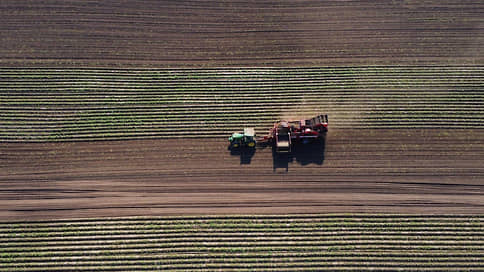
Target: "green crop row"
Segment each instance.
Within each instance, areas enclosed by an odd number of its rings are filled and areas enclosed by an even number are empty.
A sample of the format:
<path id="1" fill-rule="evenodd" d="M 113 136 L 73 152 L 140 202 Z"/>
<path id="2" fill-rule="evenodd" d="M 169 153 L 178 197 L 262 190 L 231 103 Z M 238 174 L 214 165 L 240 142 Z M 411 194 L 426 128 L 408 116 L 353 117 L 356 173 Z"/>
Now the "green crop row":
<path id="1" fill-rule="evenodd" d="M 56 267 L 74 266 L 79 268 L 84 267 L 109 266 L 113 268 L 118 267 L 129 267 L 146 265 L 147 266 L 158 267 L 158 269 L 186 269 L 209 268 L 215 269 L 234 268 L 273 268 L 284 267 L 288 268 L 295 267 L 337 267 L 343 265 L 346 267 L 364 267 L 368 266 L 379 267 L 418 268 L 432 267 L 473 268 L 481 267 L 479 260 L 472 259 L 464 260 L 452 261 L 429 259 L 409 261 L 411 260 L 387 260 L 375 261 L 367 259 L 361 260 L 338 260 L 334 259 L 330 260 L 312 259 L 306 259 L 295 258 L 290 260 L 273 258 L 267 261 L 261 261 L 257 259 L 229 259 L 218 262 L 213 262 L 207 263 L 207 261 L 194 259 L 189 263 L 181 263 L 157 260 L 102 261 L 94 262 L 95 261 L 86 262 L 78 261 L 50 262 L 29 265 L 21 264 L 12 265 L 11 268 L 48 268 L 49 270 Z"/>
<path id="2" fill-rule="evenodd" d="M 337 246 L 330 247 L 324 246 L 288 247 L 285 249 L 281 247 L 269 247 L 251 247 L 247 248 L 223 247 L 225 248 L 215 247 L 211 248 L 203 247 L 172 248 L 172 249 L 152 247 L 153 248 L 125 248 L 113 250 L 87 250 L 83 249 L 59 251 L 39 251 L 9 252 L 1 253 L 0 258 L 5 259 L 5 263 L 15 261 L 19 258 L 32 261 L 40 259 L 62 259 L 67 260 L 82 257 L 88 260 L 92 258 L 110 258 L 114 259 L 132 255 L 143 256 L 148 259 L 152 256 L 162 256 L 166 259 L 179 259 L 189 255 L 204 256 L 208 259 L 212 256 L 215 258 L 228 255 L 235 256 L 249 256 L 264 259 L 269 255 L 274 256 L 283 255 L 306 256 L 309 254 L 321 257 L 359 256 L 370 257 L 380 256 L 397 257 L 413 257 L 417 256 L 424 257 L 484 257 L 483 252 L 476 248 L 464 247 L 441 248 L 439 247 L 400 247 L 396 248 L 380 247 L 368 248 L 349 246 Z M 191 258 L 187 256 L 187 261 Z"/>
<path id="3" fill-rule="evenodd" d="M 453 77 L 439 78 L 438 75 L 430 75 L 424 78 L 418 77 L 403 78 L 396 76 L 384 76 L 372 78 L 362 77 L 353 78 L 335 77 L 307 78 L 302 77 L 289 79 L 259 80 L 242 79 L 238 80 L 227 80 L 223 79 L 202 81 L 196 80 L 191 81 L 177 80 L 169 80 L 162 78 L 155 80 L 132 80 L 128 77 L 117 80 L 94 80 L 87 78 L 57 81 L 48 79 L 32 81 L 25 81 L 28 79 L 9 80 L 0 82 L 1 88 L 34 88 L 40 90 L 44 90 L 50 88 L 64 90 L 71 90 L 88 91 L 94 89 L 130 90 L 140 90 L 145 89 L 149 91 L 156 89 L 182 89 L 184 88 L 196 90 L 209 89 L 219 89 L 224 90 L 228 89 L 241 88 L 245 89 L 259 87 L 275 87 L 282 89 L 296 88 L 305 86 L 320 87 L 324 89 L 337 88 L 342 86 L 353 87 L 358 86 L 362 88 L 376 87 L 380 88 L 396 86 L 404 86 L 422 89 L 429 87 L 469 86 L 476 85 L 482 85 L 478 75 L 470 77 Z"/>
<path id="4" fill-rule="evenodd" d="M 279 114 L 283 108 L 275 106 L 268 108 L 264 111 L 260 111 L 257 107 L 253 106 L 246 107 L 242 110 L 234 112 L 231 107 L 224 106 L 219 106 L 215 107 L 210 110 L 198 105 L 194 105 L 189 109 L 184 109 L 175 107 L 166 109 L 160 109 L 156 107 L 111 108 L 105 108 L 67 109 L 47 109 L 41 110 L 30 107 L 21 108 L 13 107 L 0 109 L 0 115 L 6 118 L 17 116 L 26 118 L 39 119 L 49 117 L 48 121 L 57 119 L 70 118 L 79 116 L 91 117 L 95 118 L 100 117 L 120 116 L 127 115 L 131 116 L 135 115 L 151 117 L 153 116 L 162 118 L 166 115 L 170 117 L 182 117 L 189 118 L 191 114 L 197 115 L 212 116 L 226 115 L 229 116 L 262 116 L 275 113 Z M 464 105 L 457 105 L 449 106 L 442 110 L 442 105 L 425 106 L 425 109 L 420 105 L 416 105 L 405 107 L 390 104 L 379 106 L 377 110 L 390 112 L 429 113 L 439 112 L 450 113 L 456 113 L 471 115 L 475 112 L 479 113 L 484 111 L 481 105 L 476 104 Z M 349 109 L 346 104 L 333 107 L 332 111 L 336 112 L 353 114 L 357 112 L 364 114 L 368 114 L 374 111 L 366 106 L 353 106 Z M 311 105 L 304 105 L 297 108 L 306 108 L 310 109 Z"/>
<path id="5" fill-rule="evenodd" d="M 199 129 L 210 128 L 212 129 L 211 133 L 228 133 L 222 129 L 216 128 L 217 125 L 223 125 L 230 121 L 232 125 L 224 127 L 227 129 L 238 130 L 247 125 L 247 121 L 251 121 L 252 125 L 256 130 L 260 130 L 267 133 L 264 128 L 272 124 L 272 120 L 264 120 L 248 118 L 243 122 L 236 118 L 231 118 L 223 119 L 215 118 L 206 123 L 203 118 L 193 118 L 191 122 L 200 122 L 196 125 L 193 125 L 187 129 L 182 125 L 174 125 L 167 120 L 147 120 L 127 119 L 116 119 L 98 120 L 86 122 L 79 120 L 74 120 L 60 121 L 56 123 L 47 122 L 19 121 L 7 121 L 0 127 L 0 131 L 6 132 L 21 129 L 34 132 L 38 130 L 51 133 L 55 132 L 64 133 L 65 135 L 72 134 L 79 134 L 91 132 L 101 132 L 116 128 L 132 128 L 139 131 L 146 132 L 152 131 L 170 133 L 187 134 L 191 131 Z M 452 118 L 448 117 L 436 116 L 430 124 L 442 123 L 443 124 L 452 124 L 453 129 L 460 124 L 453 124 L 453 122 L 459 122 L 464 121 L 468 123 L 467 127 L 473 123 L 478 124 L 480 119 L 484 117 L 484 115 L 470 117 L 466 116 L 455 116 Z M 409 114 L 400 116 L 390 117 L 387 120 L 368 118 L 367 121 L 370 125 L 381 124 L 386 124 L 386 122 L 395 122 L 391 125 L 397 125 L 402 122 L 400 118 L 411 116 L 418 120 L 420 119 Z M 183 132 L 179 132 L 173 131 L 179 128 L 183 128 Z M 176 123 L 184 120 L 182 119 L 176 119 Z M 152 128 L 158 124 L 161 128 Z M 346 120 L 342 116 L 339 120 Z M 337 128 L 342 126 L 333 126 Z"/>
<path id="6" fill-rule="evenodd" d="M 82 87 L 76 87 L 70 83 L 68 86 L 42 86 L 46 89 L 41 89 L 35 86 L 27 86 L 23 87 L 15 86 L 5 86 L 0 89 L 1 93 L 7 95 L 22 95 L 28 97 L 29 95 L 48 96 L 58 96 L 73 95 L 78 97 L 79 99 L 90 95 L 94 96 L 110 95 L 108 96 L 121 95 L 137 96 L 158 95 L 187 96 L 220 95 L 218 96 L 249 97 L 250 95 L 261 96 L 266 95 L 281 96 L 293 94 L 318 95 L 324 96 L 331 95 L 350 95 L 385 94 L 390 97 L 393 94 L 417 94 L 421 95 L 430 94 L 443 94 L 452 91 L 456 94 L 460 95 L 469 94 L 480 94 L 479 90 L 483 88 L 476 83 L 454 85 L 445 84 L 441 85 L 435 84 L 412 86 L 414 85 L 404 85 L 400 86 L 380 83 L 376 83 L 375 86 L 367 85 L 356 85 L 340 84 L 333 86 L 327 83 L 313 85 L 308 83 L 299 86 L 283 85 L 274 85 L 266 86 L 262 85 L 246 86 L 229 86 L 225 85 L 215 86 L 201 86 L 200 84 L 192 86 L 140 86 L 127 88 L 122 86 L 86 86 L 86 84 L 81 84 Z"/>
<path id="7" fill-rule="evenodd" d="M 239 230 L 243 230 L 248 233 L 262 233 L 276 234 L 289 232 L 293 234 L 302 233 L 327 233 L 328 235 L 345 233 L 352 234 L 362 233 L 373 234 L 383 234 L 387 232 L 395 233 L 413 233 L 418 234 L 422 232 L 442 232 L 459 234 L 471 232 L 480 235 L 484 230 L 480 222 L 471 223 L 467 222 L 449 224 L 443 223 L 410 224 L 400 223 L 391 224 L 345 223 L 324 224 L 308 223 L 301 222 L 297 224 L 291 223 L 284 224 L 266 223 L 205 223 L 187 224 L 179 223 L 169 224 L 154 222 L 148 222 L 137 225 L 128 225 L 124 224 L 114 225 L 70 226 L 62 225 L 55 227 L 14 227 L 6 226 L 0 229 L 0 237 L 17 235 L 21 237 L 24 235 L 29 236 L 37 234 L 41 236 L 46 235 L 51 236 L 55 234 L 69 235 L 92 234 L 96 233 L 117 235 L 132 234 L 157 233 L 175 236 L 179 234 L 188 235 L 196 235 L 201 233 L 207 235 L 213 235 L 226 233 L 231 234 Z"/>
<path id="8" fill-rule="evenodd" d="M 64 227 L 68 228 L 85 227 L 98 229 L 107 227 L 114 228 L 122 228 L 126 227 L 133 228 L 139 227 L 144 228 L 150 228 L 154 226 L 166 227 L 195 226 L 239 227 L 244 226 L 291 228 L 295 226 L 316 227 L 357 227 L 361 228 L 378 226 L 385 227 L 428 227 L 432 228 L 440 226 L 445 227 L 458 227 L 479 226 L 484 227 L 484 217 L 479 215 L 430 215 L 426 216 L 410 215 L 368 215 L 368 216 L 336 214 L 337 215 L 325 216 L 298 215 L 290 216 L 198 216 L 174 217 L 145 217 L 123 218 L 110 218 L 76 219 L 23 222 L 0 222 L 0 234 L 4 231 L 17 229 L 32 230 L 39 228 L 52 227 L 50 228 Z"/>
<path id="9" fill-rule="evenodd" d="M 140 97 L 115 96 L 83 97 L 81 102 L 80 98 L 72 97 L 60 97 L 56 96 L 50 97 L 41 96 L 37 97 L 18 97 L 14 95 L 3 99 L 0 97 L 5 105 L 14 104 L 29 104 L 38 105 L 93 104 L 143 104 L 176 105 L 181 103 L 186 104 L 202 104 L 211 107 L 219 105 L 234 104 L 248 104 L 255 103 L 255 105 L 263 106 L 282 103 L 283 104 L 296 100 L 301 99 L 301 95 L 291 95 L 278 97 L 264 98 L 250 97 L 246 98 L 242 97 L 235 98 L 231 97 L 220 98 L 207 96 L 201 97 L 185 97 L 153 96 L 140 98 Z M 445 103 L 456 104 L 463 103 L 483 105 L 484 95 L 471 96 L 453 95 L 439 96 L 435 95 L 429 96 L 422 96 L 396 95 L 391 99 L 395 101 L 389 101 L 388 96 L 384 95 L 374 96 L 369 97 L 365 95 L 347 95 L 344 99 L 338 96 L 322 98 L 318 96 L 303 96 L 304 103 L 311 103 L 315 104 L 336 102 L 341 103 L 348 101 L 353 104 L 370 103 L 386 101 L 396 104 L 416 103 L 419 104 L 434 104 Z"/>
<path id="10" fill-rule="evenodd" d="M 20 124 L 13 124 L 9 127 L 8 123 L 3 125 L 0 129 L 0 133 L 11 133 L 20 130 L 34 134 L 42 132 L 45 133 L 58 133 L 64 135 L 78 135 L 91 134 L 95 135 L 110 134 L 114 135 L 119 134 L 127 135 L 130 133 L 116 132 L 112 132 L 115 130 L 130 129 L 132 133 L 159 133 L 168 134 L 187 135 L 195 131 L 202 130 L 199 135 L 216 134 L 229 135 L 228 131 L 240 131 L 243 127 L 247 126 L 247 122 L 233 121 L 228 127 L 226 120 L 213 120 L 211 121 L 193 125 L 188 128 L 182 124 L 174 124 L 170 122 L 156 121 L 141 123 L 133 121 L 117 122 L 113 121 L 84 123 L 68 123 L 55 125 L 31 124 L 24 125 Z M 458 117 L 452 118 L 438 117 L 424 125 L 417 125 L 413 128 L 422 127 L 429 127 L 432 125 L 439 125 L 443 127 L 456 128 L 469 128 L 473 125 L 478 127 L 480 123 L 480 115 L 473 118 L 467 117 Z M 387 120 L 377 119 L 367 119 L 368 125 L 379 125 L 392 128 L 405 127 L 404 122 L 400 118 L 396 117 Z M 258 120 L 253 122 L 251 126 L 261 135 L 267 134 L 266 126 L 271 126 L 273 122 L 269 121 Z M 455 123 L 461 121 L 467 122 L 465 126 Z M 334 128 L 346 128 L 346 126 L 335 125 Z M 357 124 L 349 120 L 346 125 Z M 219 127 L 225 125 L 225 130 Z M 194 119 L 195 123 L 201 120 Z M 160 127 L 154 127 L 154 125 L 160 125 Z M 415 118 L 415 120 L 420 120 L 420 118 Z M 176 122 L 182 121 L 178 119 Z M 344 118 L 339 119 L 344 121 Z"/>
<path id="11" fill-rule="evenodd" d="M 460 94 L 454 95 L 410 95 L 404 94 L 391 97 L 385 95 L 371 96 L 365 95 L 345 95 L 344 97 L 325 95 L 321 96 L 307 95 L 290 95 L 278 97 L 257 97 L 259 96 L 247 97 L 243 96 L 239 97 L 224 96 L 226 97 L 208 96 L 201 97 L 191 96 L 152 96 L 146 97 L 132 96 L 111 96 L 100 95 L 99 97 L 77 96 L 68 97 L 56 96 L 49 97 L 43 96 L 36 97 L 9 95 L 2 99 L 3 103 L 8 104 L 12 104 L 21 102 L 27 104 L 58 104 L 63 103 L 92 104 L 121 104 L 125 103 L 132 104 L 157 103 L 161 105 L 168 104 L 184 103 L 201 104 L 208 106 L 214 106 L 218 104 L 233 104 L 237 103 L 242 104 L 255 103 L 262 106 L 266 103 L 271 104 L 276 103 L 289 103 L 303 99 L 305 103 L 318 103 L 351 101 L 355 99 L 360 99 L 353 102 L 354 103 L 387 101 L 395 103 L 434 103 L 445 102 L 456 103 L 460 102 L 471 103 L 473 102 L 482 104 L 482 95 L 465 95 Z M 463 101 L 457 99 L 468 99 Z M 399 100 L 404 99 L 404 101 Z"/>
<path id="12" fill-rule="evenodd" d="M 361 239 L 366 237 L 370 237 L 374 239 L 388 239 L 392 238 L 402 240 L 422 239 L 445 240 L 478 240 L 484 238 L 484 231 L 479 232 L 457 231 L 458 232 L 444 231 L 415 232 L 395 231 L 391 232 L 387 231 L 376 231 L 371 233 L 364 231 L 359 232 L 353 231 L 352 232 L 338 231 L 328 232 L 296 230 L 289 232 L 273 232 L 269 230 L 251 231 L 245 230 L 242 234 L 234 231 L 230 232 L 195 232 L 190 229 L 177 232 L 161 231 L 127 231 L 123 232 L 118 230 L 114 231 L 99 231 L 95 232 L 91 231 L 61 232 L 51 231 L 53 232 L 15 233 L 11 233 L 10 235 L 0 236 L 0 240 L 5 246 L 20 245 L 20 243 L 30 243 L 34 242 L 41 243 L 53 243 L 73 241 L 103 241 L 120 239 L 127 240 L 152 239 L 175 239 L 184 240 L 189 239 L 198 240 L 205 239 L 209 240 L 217 238 L 239 238 L 257 237 L 273 239 L 278 238 L 289 237 L 293 238 L 300 237 L 318 237 L 323 240 L 330 238 L 338 240 L 342 240 Z"/>
<path id="13" fill-rule="evenodd" d="M 482 67 L 478 66 L 437 66 L 431 67 L 407 66 L 403 67 L 389 66 L 381 67 L 376 66 L 372 67 L 338 67 L 324 68 L 326 67 L 286 68 L 275 69 L 273 68 L 232 68 L 196 69 L 178 69 L 174 68 L 162 69 L 114 69 L 108 70 L 100 68 L 90 69 L 60 69 L 38 68 L 18 69 L 0 68 L 1 78 L 42 78 L 46 77 L 55 78 L 65 78 L 69 79 L 81 77 L 103 78 L 112 79 L 128 76 L 135 78 L 146 79 L 162 77 L 172 79 L 185 79 L 221 78 L 280 78 L 293 77 L 294 75 L 303 76 L 310 76 L 331 75 L 352 77 L 360 75 L 377 76 L 392 74 L 399 76 L 417 76 L 431 74 L 439 74 L 444 75 L 450 72 L 458 76 L 462 76 L 474 73 L 477 71 L 482 71 Z"/>
<path id="14" fill-rule="evenodd" d="M 228 267 L 224 265 L 218 266 L 211 265 L 185 266 L 181 266 L 171 267 L 157 264 L 149 265 L 142 265 L 96 266 L 87 266 L 83 267 L 75 266 L 49 267 L 47 271 L 173 271 L 235 271 L 241 272 L 246 271 L 297 271 L 297 272 L 304 271 L 359 271 L 365 270 L 378 271 L 454 271 L 482 271 L 480 265 L 469 266 L 457 265 L 454 267 L 436 265 L 429 267 L 428 266 L 422 267 L 417 265 L 411 266 L 405 266 L 400 268 L 396 265 L 383 266 L 371 268 L 369 264 L 357 264 L 337 267 L 337 263 L 327 263 L 322 262 L 316 263 L 302 264 L 296 267 L 292 266 L 287 267 L 280 263 L 266 266 L 260 265 L 253 266 L 249 265 L 236 265 Z M 27 271 L 32 272 L 37 271 L 42 272 L 46 271 L 46 268 L 8 268 L 10 269 L 0 271 Z"/>
<path id="15" fill-rule="evenodd" d="M 294 234 L 302 232 L 307 233 L 319 233 L 323 232 L 329 234 L 354 233 L 383 234 L 387 232 L 408 233 L 414 233 L 418 234 L 422 232 L 428 233 L 443 232 L 459 234 L 472 232 L 476 234 L 481 234 L 484 230 L 481 222 L 469 223 L 457 223 L 451 224 L 447 223 L 405 224 L 404 222 L 392 224 L 384 224 L 352 223 L 318 224 L 307 222 L 278 224 L 272 223 L 201 223 L 186 224 L 178 223 L 169 224 L 157 222 L 147 222 L 134 225 L 127 225 L 124 223 L 116 225 L 112 225 L 74 226 L 64 225 L 56 227 L 15 227 L 5 226 L 0 229 L 0 238 L 8 234 L 9 237 L 16 235 L 20 236 L 47 235 L 51 236 L 57 234 L 68 235 L 75 235 L 95 233 L 108 234 L 158 233 L 167 234 L 173 234 L 182 233 L 185 235 L 196 233 L 204 233 L 216 235 L 218 233 L 233 233 L 239 230 L 243 230 L 248 233 L 273 233 L 273 234 L 290 232 Z M 212 232 L 214 227 L 218 231 Z M 372 230 L 368 230 L 371 226 Z"/>
<path id="16" fill-rule="evenodd" d="M 348 228 L 353 227 L 358 228 L 371 227 L 400 228 L 417 227 L 425 229 L 428 228 L 432 229 L 440 226 L 445 228 L 454 227 L 464 228 L 468 227 L 479 226 L 483 227 L 484 218 L 481 216 L 468 216 L 464 217 L 432 217 L 426 218 L 407 216 L 409 217 L 370 217 L 366 218 L 354 217 L 314 217 L 304 218 L 296 217 L 292 218 L 288 217 L 232 217 L 185 217 L 180 219 L 174 218 L 146 218 L 142 217 L 138 218 L 104 220 L 96 219 L 92 220 L 60 221 L 32 222 L 25 223 L 21 222 L 15 223 L 10 223 L 0 222 L 0 234 L 8 230 L 17 231 L 48 230 L 60 228 L 68 230 L 81 228 L 82 229 L 130 229 L 177 228 L 189 226 L 192 227 L 209 227 L 213 226 L 229 228 L 251 227 L 254 228 L 269 226 L 267 227 L 278 229 L 289 229 L 298 226 L 303 227 L 340 229 L 342 227 Z"/>
<path id="17" fill-rule="evenodd" d="M 352 236 L 348 237 L 341 235 L 333 237 L 313 235 L 306 235 L 300 236 L 292 234 L 287 236 L 232 236 L 222 237 L 218 236 L 210 237 L 178 237 L 174 238 L 161 235 L 150 237 L 131 237 L 111 239 L 105 239 L 101 237 L 97 239 L 87 239 L 43 241 L 33 240 L 18 242 L 7 242 L 3 243 L 0 252 L 16 252 L 26 248 L 40 250 L 51 249 L 55 250 L 62 249 L 68 249 L 78 246 L 83 248 L 110 247 L 128 247 L 132 245 L 148 245 L 157 244 L 161 247 L 168 245 L 173 248 L 196 244 L 205 245 L 221 246 L 227 243 L 235 245 L 249 246 L 270 245 L 278 245 L 282 243 L 289 243 L 294 246 L 310 244 L 312 245 L 331 246 L 338 245 L 366 245 L 381 244 L 387 246 L 399 244 L 426 245 L 439 246 L 450 245 L 457 246 L 461 245 L 478 246 L 484 246 L 484 236 L 480 235 L 476 236 L 462 236 L 456 235 L 443 237 L 429 236 L 406 236 L 402 235 L 396 236 L 367 235 L 363 236 Z"/>
<path id="18" fill-rule="evenodd" d="M 215 260 L 233 258 L 257 258 L 263 260 L 270 258 L 282 258 L 301 257 L 312 258 L 316 257 L 323 258 L 373 258 L 377 259 L 394 258 L 446 258 L 450 259 L 475 258 L 479 258 L 484 257 L 484 252 L 468 251 L 409 251 L 389 250 L 384 252 L 378 251 L 352 251 L 324 250 L 318 247 L 310 247 L 311 250 L 294 252 L 290 251 L 273 251 L 261 252 L 257 251 L 251 252 L 188 252 L 165 254 L 161 254 L 158 249 L 140 251 L 130 250 L 123 250 L 119 251 L 115 254 L 111 251 L 86 252 L 84 255 L 82 250 L 76 251 L 69 251 L 53 254 L 52 252 L 30 253 L 3 253 L 2 256 L 7 260 L 29 261 L 34 262 L 42 261 L 46 259 L 54 260 L 58 260 L 62 258 L 66 260 L 78 259 L 91 260 L 108 260 L 131 259 L 155 259 L 162 258 L 177 261 L 194 258 L 211 258 Z"/>
<path id="19" fill-rule="evenodd" d="M 222 253 L 191 253 L 166 255 L 158 254 L 136 254 L 83 256 L 81 252 L 78 256 L 66 256 L 65 261 L 99 261 L 134 260 L 156 260 L 162 258 L 166 260 L 166 263 L 185 263 L 188 258 L 194 263 L 201 262 L 207 258 L 211 258 L 213 263 L 226 261 L 229 262 L 245 262 L 258 261 L 263 263 L 277 259 L 288 258 L 294 259 L 317 260 L 366 261 L 372 260 L 376 262 L 383 261 L 398 261 L 411 262 L 412 260 L 419 261 L 466 261 L 475 262 L 484 256 L 483 254 L 456 252 L 439 253 L 431 252 L 423 254 L 419 253 L 394 252 L 390 253 L 365 252 L 343 253 L 332 253 L 335 251 L 320 251 L 318 252 L 272 252 L 256 254 L 257 253 L 236 253 L 232 254 Z M 21 257 L 15 256 L 17 261 L 22 262 L 29 262 L 36 263 L 61 260 L 58 258 L 53 258 L 48 256 L 40 257 Z"/>

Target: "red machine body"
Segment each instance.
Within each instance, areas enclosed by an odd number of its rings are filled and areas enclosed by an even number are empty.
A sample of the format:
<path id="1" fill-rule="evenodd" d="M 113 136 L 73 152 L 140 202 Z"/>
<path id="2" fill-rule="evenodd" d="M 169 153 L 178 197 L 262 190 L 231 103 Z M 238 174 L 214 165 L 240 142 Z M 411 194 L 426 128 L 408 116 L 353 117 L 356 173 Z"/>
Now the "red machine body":
<path id="1" fill-rule="evenodd" d="M 297 121 L 280 121 L 275 123 L 268 136 L 264 137 L 268 140 L 272 142 L 276 153 L 291 153 L 294 144 L 306 144 L 321 140 L 325 137 L 328 130 L 328 115 L 319 115 L 310 119 L 305 119 Z"/>

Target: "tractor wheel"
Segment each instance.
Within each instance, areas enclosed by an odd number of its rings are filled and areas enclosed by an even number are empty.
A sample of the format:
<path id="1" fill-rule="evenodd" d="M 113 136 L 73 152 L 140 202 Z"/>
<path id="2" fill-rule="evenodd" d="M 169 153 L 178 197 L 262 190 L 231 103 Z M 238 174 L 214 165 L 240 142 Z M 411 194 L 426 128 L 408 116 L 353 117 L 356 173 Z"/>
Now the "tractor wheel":
<path id="1" fill-rule="evenodd" d="M 254 147 L 255 146 L 255 142 L 249 142 L 248 145 L 250 147 Z"/>

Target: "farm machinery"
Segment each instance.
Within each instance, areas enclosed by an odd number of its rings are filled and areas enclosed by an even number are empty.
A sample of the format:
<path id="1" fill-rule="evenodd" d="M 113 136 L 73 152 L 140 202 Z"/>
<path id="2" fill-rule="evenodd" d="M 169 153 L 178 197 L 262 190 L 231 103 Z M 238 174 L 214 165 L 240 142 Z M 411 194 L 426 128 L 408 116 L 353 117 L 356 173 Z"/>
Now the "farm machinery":
<path id="1" fill-rule="evenodd" d="M 237 132 L 232 134 L 229 138 L 229 144 L 228 148 L 230 151 L 231 155 L 240 156 L 240 164 L 250 164 L 251 160 L 255 153 L 256 141 L 255 134 L 255 130 L 252 128 L 244 128 L 243 132 Z"/>
<path id="2" fill-rule="evenodd" d="M 276 153 L 291 153 L 294 145 L 311 143 L 323 140 L 328 130 L 328 115 L 319 115 L 310 119 L 282 121 L 275 122 L 268 135 L 260 138 L 256 140 L 255 133 L 253 128 L 245 128 L 242 133 L 234 133 L 229 138 L 229 149 L 251 148 L 255 148 L 256 143 L 264 144 L 271 143 Z"/>
<path id="3" fill-rule="evenodd" d="M 282 121 L 276 122 L 270 130 L 269 135 L 265 137 L 265 140 L 272 143 L 275 153 L 291 153 L 295 145 L 312 143 L 324 140 L 325 137 L 328 130 L 328 115 L 319 115 L 310 119 L 306 119 L 295 121 Z"/>
<path id="4" fill-rule="evenodd" d="M 253 155 L 255 154 L 256 144 L 263 148 L 268 145 L 272 145 L 274 169 L 282 167 L 288 169 L 287 164 L 295 159 L 301 164 L 304 165 L 311 163 L 322 164 L 324 157 L 325 139 L 328 128 L 328 115 L 319 115 L 310 119 L 306 119 L 295 121 L 291 120 L 277 121 L 270 130 L 268 135 L 256 138 L 254 128 L 245 128 L 243 132 L 233 133 L 229 138 L 229 144 L 228 148 L 232 155 L 240 155 L 240 160 L 241 164 L 249 164 Z"/>
<path id="5" fill-rule="evenodd" d="M 241 133 L 233 133 L 229 138 L 229 149 L 240 148 L 255 148 L 256 144 L 255 134 L 255 130 L 252 128 L 244 128 L 244 131 Z"/>

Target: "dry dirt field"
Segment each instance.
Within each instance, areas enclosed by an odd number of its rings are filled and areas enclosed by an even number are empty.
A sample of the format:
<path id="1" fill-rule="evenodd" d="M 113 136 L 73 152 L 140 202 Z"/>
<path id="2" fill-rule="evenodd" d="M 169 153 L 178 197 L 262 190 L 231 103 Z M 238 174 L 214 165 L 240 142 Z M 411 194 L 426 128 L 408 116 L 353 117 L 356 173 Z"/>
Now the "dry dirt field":
<path id="1" fill-rule="evenodd" d="M 371 213 L 397 213 L 482 214 L 484 210 L 484 199 L 482 195 L 484 180 L 484 130 L 441 130 L 437 129 L 417 130 L 400 129 L 394 130 L 377 129 L 373 130 L 330 130 L 324 147 L 309 155 L 303 152 L 296 153 L 294 157 L 273 159 L 271 148 L 258 148 L 252 157 L 230 154 L 224 139 L 180 140 L 175 139 L 52 143 L 8 143 L 0 145 L 0 220 L 7 220 L 142 215 L 204 214 L 261 214 L 366 212 Z"/>
<path id="2" fill-rule="evenodd" d="M 101 66 L 167 67 L 214 66 L 307 66 L 436 64 L 483 64 L 484 16 L 484 3 L 480 1 L 433 0 L 429 1 L 406 0 L 386 1 L 294 1 L 290 0 L 270 1 L 211 0 L 183 1 L 111 1 L 6 0 L 0 2 L 0 66 L 54 66 L 58 67 Z"/>

